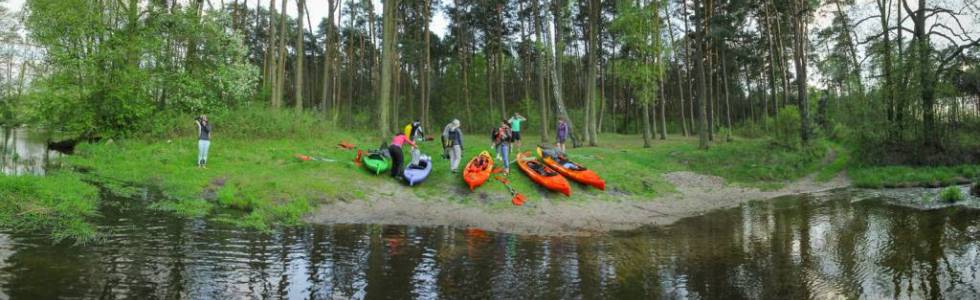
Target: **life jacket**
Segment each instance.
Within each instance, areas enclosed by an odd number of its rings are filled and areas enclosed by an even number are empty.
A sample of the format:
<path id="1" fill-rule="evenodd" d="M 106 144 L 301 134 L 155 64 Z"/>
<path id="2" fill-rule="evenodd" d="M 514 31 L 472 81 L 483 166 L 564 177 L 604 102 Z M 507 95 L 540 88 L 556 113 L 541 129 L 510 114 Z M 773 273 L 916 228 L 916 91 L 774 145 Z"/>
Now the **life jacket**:
<path id="1" fill-rule="evenodd" d="M 405 136 L 411 138 L 412 128 L 413 130 L 413 125 L 414 124 L 410 123 L 403 128 Z"/>

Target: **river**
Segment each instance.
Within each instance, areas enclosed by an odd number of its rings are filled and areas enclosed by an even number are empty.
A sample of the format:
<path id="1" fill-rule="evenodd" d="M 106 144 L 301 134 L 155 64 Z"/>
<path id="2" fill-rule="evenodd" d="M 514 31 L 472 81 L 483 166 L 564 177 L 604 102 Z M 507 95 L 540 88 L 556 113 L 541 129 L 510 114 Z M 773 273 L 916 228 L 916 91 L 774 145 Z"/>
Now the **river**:
<path id="1" fill-rule="evenodd" d="M 45 175 L 46 166 L 50 163 L 55 163 L 62 154 L 59 152 L 47 149 L 45 141 L 48 135 L 42 132 L 21 128 L 0 128 L 0 174 L 11 175 Z"/>
<path id="2" fill-rule="evenodd" d="M 45 235 L 0 234 L 0 296 L 27 299 L 74 297 L 226 299 L 248 297 L 300 299 L 309 298 L 499 298 L 518 299 L 541 298 L 808 298 L 843 297 L 886 298 L 977 298 L 980 294 L 980 211 L 956 208 L 923 211 L 891 204 L 881 198 L 853 202 L 855 192 L 839 191 L 824 195 L 786 198 L 756 202 L 687 219 L 666 227 L 653 227 L 589 237 L 540 237 L 488 232 L 473 228 L 423 227 L 368 225 L 305 226 L 263 233 L 200 220 L 183 220 L 143 208 L 145 199 L 107 200 L 99 223 L 106 240 L 88 245 L 52 244 Z"/>

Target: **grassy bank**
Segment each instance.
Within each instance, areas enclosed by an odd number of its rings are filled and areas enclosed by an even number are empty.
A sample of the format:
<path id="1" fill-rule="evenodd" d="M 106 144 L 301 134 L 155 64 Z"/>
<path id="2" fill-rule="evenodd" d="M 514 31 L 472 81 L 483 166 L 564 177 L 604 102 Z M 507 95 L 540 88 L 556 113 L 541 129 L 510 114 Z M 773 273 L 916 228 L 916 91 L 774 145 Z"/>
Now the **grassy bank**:
<path id="1" fill-rule="evenodd" d="M 97 188 L 82 181 L 79 175 L 73 173 L 57 172 L 44 177 L 32 176 L 0 176 L 0 212 L 0 226 L 18 231 L 39 231 L 49 233 L 53 240 L 71 239 L 80 242 L 85 242 L 96 238 L 96 229 L 88 220 L 97 214 L 98 196 Z"/>
<path id="2" fill-rule="evenodd" d="M 207 170 L 196 167 L 197 142 L 191 129 L 174 120 L 164 123 L 168 129 L 146 136 L 79 144 L 74 154 L 63 158 L 68 168 L 48 177 L 3 177 L 2 187 L 16 192 L 4 194 L 0 224 L 16 228 L 48 228 L 56 238 L 93 236 L 94 228 L 86 223 L 96 212 L 98 197 L 92 183 L 120 196 L 135 195 L 148 188 L 165 196 L 150 207 L 190 218 L 208 217 L 258 229 L 297 224 L 318 205 L 338 201 L 368 201 L 377 196 L 394 196 L 409 193 L 435 206 L 440 202 L 451 202 L 494 210 L 521 209 L 510 205 L 507 187 L 493 180 L 475 192 L 465 189 L 460 176 L 449 173 L 449 161 L 440 157 L 442 150 L 438 141 L 420 143 L 422 151 L 434 158 L 434 173 L 422 185 L 411 188 L 394 182 L 389 176 L 374 176 L 353 163 L 356 151 L 336 147 L 342 141 L 353 143 L 360 149 L 374 149 L 385 139 L 372 132 L 340 130 L 326 124 L 315 115 L 284 112 L 271 116 L 266 112 L 258 111 L 215 116 L 215 131 Z M 766 139 L 741 139 L 713 144 L 709 151 L 698 151 L 696 139 L 677 136 L 655 141 L 652 148 L 643 148 L 641 136 L 605 134 L 600 139 L 601 146 L 570 149 L 570 155 L 574 160 L 594 170 L 607 181 L 607 191 L 600 191 L 574 183 L 571 198 L 548 192 L 534 184 L 513 165 L 509 179 L 516 190 L 528 196 L 529 201 L 653 201 L 676 190 L 662 175 L 670 172 L 687 171 L 723 177 L 732 184 L 775 190 L 790 182 L 811 175 L 818 180 L 828 180 L 846 169 L 859 186 L 875 187 L 888 186 L 889 182 L 923 182 L 959 179 L 980 174 L 976 166 L 924 169 L 897 167 L 877 168 L 853 166 L 847 151 L 832 142 L 818 141 L 803 151 L 777 145 Z M 464 161 L 490 148 L 488 138 L 478 131 L 465 137 Z M 523 150 L 532 150 L 541 138 L 530 134 L 525 137 Z M 303 161 L 296 158 L 297 154 L 312 156 L 317 160 Z"/>
<path id="3" fill-rule="evenodd" d="M 493 181 L 473 193 L 465 189 L 459 176 L 449 173 L 449 161 L 440 158 L 441 148 L 438 142 L 422 142 L 422 152 L 434 157 L 434 172 L 424 184 L 413 188 L 384 184 L 394 182 L 387 176 L 375 176 L 354 165 L 355 151 L 338 148 L 338 142 L 347 141 L 365 149 L 377 147 L 383 139 L 364 133 L 333 131 L 324 131 L 318 134 L 287 138 L 214 137 L 208 169 L 195 168 L 196 140 L 187 138 L 171 140 L 140 139 L 80 145 L 73 156 L 66 158 L 67 163 L 116 193 L 125 194 L 131 192 L 133 186 L 149 186 L 160 191 L 169 199 L 153 206 L 189 217 L 198 217 L 215 214 L 239 224 L 262 229 L 272 224 L 296 224 L 317 204 L 334 201 L 362 200 L 377 193 L 384 195 L 411 193 L 423 199 L 485 206 L 492 209 L 508 209 L 512 204 L 504 201 L 487 201 L 487 195 L 507 195 L 506 186 Z M 825 152 L 823 148 L 802 152 L 775 148 L 760 139 L 719 144 L 708 152 L 696 151 L 696 140 L 679 137 L 657 142 L 653 148 L 643 148 L 638 136 L 605 135 L 602 141 L 607 146 L 579 148 L 571 151 L 572 158 L 602 175 L 608 181 L 607 193 L 573 183 L 573 196 L 568 198 L 547 192 L 534 184 L 513 165 L 510 180 L 514 188 L 534 201 L 546 198 L 561 201 L 607 200 L 628 199 L 647 201 L 675 190 L 661 175 L 668 172 L 686 170 L 721 176 L 735 183 L 772 188 L 817 171 Z M 479 135 L 469 135 L 463 157 L 468 158 L 489 149 L 489 142 Z M 540 138 L 528 136 L 523 150 L 531 150 Z M 328 160 L 301 161 L 295 158 L 296 153 Z"/>
<path id="4" fill-rule="evenodd" d="M 926 187 L 937 187 L 976 182 L 980 175 L 980 165 L 939 166 L 931 167 L 889 166 L 869 166 L 856 165 L 848 167 L 848 174 L 854 185 L 858 187 L 867 188 Z"/>

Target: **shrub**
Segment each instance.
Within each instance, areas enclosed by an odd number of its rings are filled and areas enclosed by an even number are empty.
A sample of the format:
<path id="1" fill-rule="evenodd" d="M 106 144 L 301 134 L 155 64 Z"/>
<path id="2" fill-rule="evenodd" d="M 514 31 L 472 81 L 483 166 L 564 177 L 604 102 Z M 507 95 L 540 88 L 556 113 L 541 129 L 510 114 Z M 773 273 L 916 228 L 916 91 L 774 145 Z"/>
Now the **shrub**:
<path id="1" fill-rule="evenodd" d="M 952 187 L 948 187 L 942 190 L 940 194 L 940 198 L 944 201 L 949 203 L 953 203 L 958 202 L 964 200 L 964 196 L 961 191 L 959 187 L 953 186 Z"/>
<path id="2" fill-rule="evenodd" d="M 791 148 L 797 148 L 800 143 L 800 132 L 801 120 L 799 110 L 794 106 L 786 106 L 777 115 L 777 117 L 766 121 L 771 124 L 769 127 L 772 133 L 773 141 L 778 144 Z"/>

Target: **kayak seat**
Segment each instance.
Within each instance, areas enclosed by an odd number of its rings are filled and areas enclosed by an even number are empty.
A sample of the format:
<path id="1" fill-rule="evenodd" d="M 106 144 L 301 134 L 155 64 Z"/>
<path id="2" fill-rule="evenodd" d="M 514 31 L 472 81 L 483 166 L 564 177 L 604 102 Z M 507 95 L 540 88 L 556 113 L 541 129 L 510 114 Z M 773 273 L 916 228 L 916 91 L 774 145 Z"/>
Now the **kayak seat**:
<path id="1" fill-rule="evenodd" d="M 530 161 L 528 162 L 527 163 L 528 167 L 532 169 L 535 172 L 541 175 L 546 176 L 555 176 L 559 174 L 549 169 L 546 169 L 545 166 L 535 161 Z"/>
<path id="2" fill-rule="evenodd" d="M 427 166 L 428 162 L 426 161 L 420 161 L 419 163 L 415 165 L 412 165 L 408 168 L 413 169 L 424 170 Z"/>
<path id="3" fill-rule="evenodd" d="M 568 169 L 575 171 L 583 171 L 587 169 L 584 167 L 569 161 L 563 158 L 559 158 L 555 160 L 562 166 Z"/>

